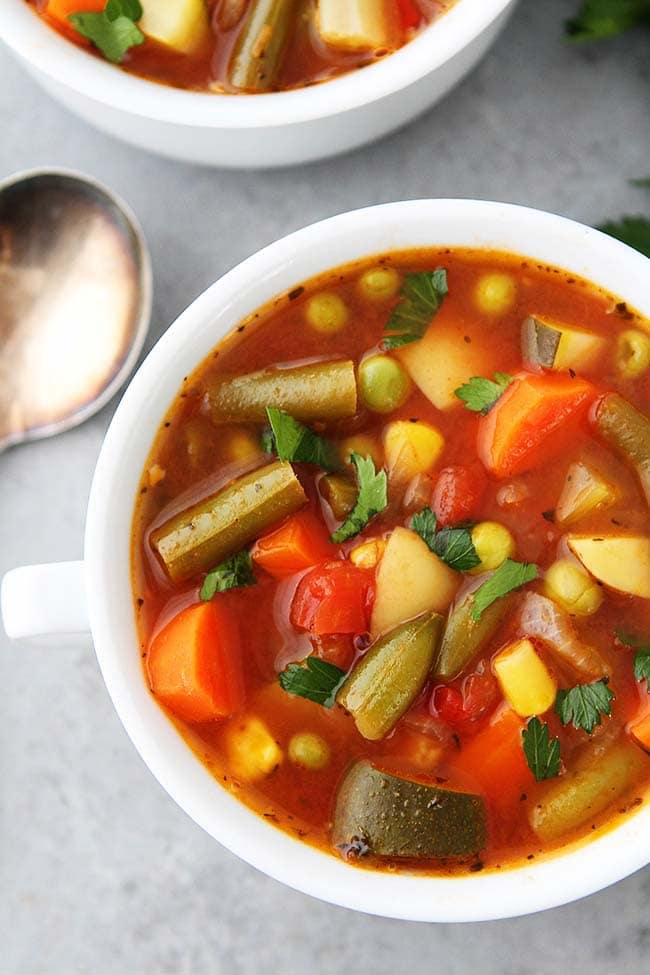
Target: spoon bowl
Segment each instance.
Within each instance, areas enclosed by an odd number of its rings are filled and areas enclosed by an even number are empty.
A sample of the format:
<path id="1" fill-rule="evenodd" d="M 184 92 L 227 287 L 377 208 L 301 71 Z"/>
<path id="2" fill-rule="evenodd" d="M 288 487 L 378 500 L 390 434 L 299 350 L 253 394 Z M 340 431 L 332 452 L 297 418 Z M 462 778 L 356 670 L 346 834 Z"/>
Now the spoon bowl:
<path id="1" fill-rule="evenodd" d="M 142 230 L 127 205 L 95 180 L 69 170 L 35 170 L 16 174 L 0 184 L 0 450 L 22 441 L 52 436 L 84 421 L 104 406 L 127 379 L 141 351 L 151 316 L 152 284 L 150 257 Z"/>

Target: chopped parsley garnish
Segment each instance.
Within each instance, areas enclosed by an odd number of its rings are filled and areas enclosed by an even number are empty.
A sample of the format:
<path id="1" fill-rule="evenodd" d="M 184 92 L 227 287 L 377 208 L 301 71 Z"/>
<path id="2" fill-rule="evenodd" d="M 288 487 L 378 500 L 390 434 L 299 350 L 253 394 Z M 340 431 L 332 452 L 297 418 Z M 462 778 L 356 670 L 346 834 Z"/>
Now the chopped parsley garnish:
<path id="1" fill-rule="evenodd" d="M 267 408 L 267 414 L 271 427 L 270 431 L 265 431 L 262 436 L 262 448 L 269 453 L 275 453 L 282 461 L 309 463 L 320 467 L 327 471 L 332 471 L 340 468 L 340 459 L 337 451 L 333 444 L 318 435 L 285 412 L 275 408 Z"/>
<path id="2" fill-rule="evenodd" d="M 566 22 L 566 33 L 571 40 L 579 41 L 605 39 L 645 23 L 650 23 L 650 0 L 584 0 L 576 16 Z"/>
<path id="3" fill-rule="evenodd" d="M 636 637 L 623 631 L 617 630 L 616 635 L 623 644 L 636 649 L 633 666 L 635 679 L 639 682 L 646 680 L 648 693 L 650 693 L 650 643 L 643 638 Z"/>
<path id="4" fill-rule="evenodd" d="M 479 621 L 484 611 L 497 599 L 533 580 L 537 577 L 537 568 L 534 564 L 522 563 L 507 558 L 490 578 L 485 581 L 476 591 L 474 595 L 471 617 L 474 621 Z"/>
<path id="5" fill-rule="evenodd" d="M 532 717 L 528 722 L 527 726 L 522 732 L 523 748 L 527 763 L 536 780 L 541 781 L 558 776 L 560 767 L 560 743 L 557 737 L 550 739 L 548 725 L 542 722 L 536 717 Z"/>
<path id="6" fill-rule="evenodd" d="M 279 683 L 284 690 L 292 695 L 304 697 L 327 708 L 331 708 L 335 702 L 336 694 L 346 676 L 346 672 L 332 664 L 316 657 L 311 656 L 306 658 L 305 665 L 299 664 L 290 664 L 284 671 L 279 674 Z"/>
<path id="7" fill-rule="evenodd" d="M 480 559 L 477 554 L 471 536 L 471 526 L 467 525 L 452 527 L 446 527 L 437 532 L 437 521 L 436 516 L 430 508 L 426 507 L 411 519 L 411 527 L 425 542 L 429 548 L 434 553 L 452 568 L 458 571 L 466 571 L 480 565 Z"/>
<path id="8" fill-rule="evenodd" d="M 130 48 L 144 43 L 146 37 L 136 25 L 143 15 L 143 10 L 139 0 L 107 0 L 103 12 L 82 12 L 70 14 L 68 19 L 78 33 L 92 42 L 110 62 L 119 63 Z"/>
<path id="9" fill-rule="evenodd" d="M 466 408 L 485 416 L 495 404 L 509 385 L 513 382 L 514 377 L 506 373 L 495 372 L 492 380 L 481 377 L 472 377 L 470 381 L 455 390 L 455 395 L 465 403 Z"/>
<path id="10" fill-rule="evenodd" d="M 200 598 L 204 601 L 210 601 L 216 593 L 236 588 L 242 588 L 255 585 L 257 581 L 253 572 L 252 560 L 249 551 L 243 550 L 224 561 L 207 574 L 200 591 Z"/>
<path id="11" fill-rule="evenodd" d="M 605 678 L 589 684 L 578 685 L 568 690 L 559 690 L 555 701 L 555 711 L 564 725 L 572 723 L 574 728 L 579 728 L 591 735 L 595 727 L 601 724 L 602 715 L 611 715 L 611 704 L 615 696 L 608 686 Z"/>
<path id="12" fill-rule="evenodd" d="M 387 477 L 385 471 L 376 471 L 373 460 L 369 457 L 365 458 L 356 453 L 352 452 L 350 458 L 356 469 L 358 490 L 357 500 L 352 511 L 343 523 L 331 537 L 332 542 L 340 543 L 355 536 L 367 525 L 369 521 L 386 508 L 388 503 L 387 490 Z"/>
<path id="13" fill-rule="evenodd" d="M 395 348 L 421 339 L 440 307 L 448 291 L 446 271 L 443 267 L 430 272 L 417 272 L 406 275 L 400 292 L 400 300 L 394 309 L 385 327 L 386 332 L 393 333 L 385 337 L 382 344 L 385 349 Z"/>
<path id="14" fill-rule="evenodd" d="M 597 229 L 621 241 L 629 246 L 650 257 L 650 219 L 642 216 L 626 216 L 615 222 L 607 222 L 601 225 Z"/>
<path id="15" fill-rule="evenodd" d="M 642 188 L 650 188 L 650 176 L 645 178 L 637 178 L 629 180 L 630 184 Z"/>

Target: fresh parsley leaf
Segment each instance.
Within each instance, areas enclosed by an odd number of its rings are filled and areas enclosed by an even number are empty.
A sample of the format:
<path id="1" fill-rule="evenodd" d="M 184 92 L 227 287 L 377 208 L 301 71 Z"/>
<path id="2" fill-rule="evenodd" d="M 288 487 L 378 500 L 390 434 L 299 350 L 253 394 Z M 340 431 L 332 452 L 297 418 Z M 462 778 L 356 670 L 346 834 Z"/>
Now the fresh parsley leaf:
<path id="1" fill-rule="evenodd" d="M 448 292 L 446 270 L 442 267 L 430 272 L 417 272 L 406 275 L 400 293 L 400 300 L 394 309 L 385 327 L 386 331 L 393 333 L 384 338 L 383 345 L 385 349 L 395 348 L 418 340 L 422 338 Z"/>
<path id="2" fill-rule="evenodd" d="M 484 611 L 497 599 L 533 580 L 537 577 L 537 567 L 532 564 L 517 562 L 507 558 L 488 580 L 479 587 L 474 594 L 471 616 L 472 620 L 479 621 Z"/>
<path id="3" fill-rule="evenodd" d="M 629 180 L 630 184 L 642 188 L 650 188 L 650 177 L 645 178 L 638 178 Z"/>
<path id="4" fill-rule="evenodd" d="M 611 715 L 611 703 L 614 699 L 614 695 L 608 686 L 605 678 L 589 684 L 578 685 L 570 689 L 558 691 L 555 704 L 555 711 L 564 725 L 572 723 L 574 728 L 580 728 L 591 735 L 595 727 L 601 724 L 601 715 Z"/>
<path id="5" fill-rule="evenodd" d="M 514 377 L 506 373 L 496 372 L 493 380 L 480 377 L 472 377 L 470 381 L 455 390 L 455 395 L 465 403 L 466 408 L 485 416 L 495 404 L 505 390 L 513 381 Z"/>
<path id="6" fill-rule="evenodd" d="M 613 36 L 644 23 L 650 23 L 650 0 L 584 0 L 577 15 L 566 22 L 566 32 L 569 38 L 574 41 L 597 40 Z"/>
<path id="7" fill-rule="evenodd" d="M 638 637 L 623 630 L 617 629 L 615 632 L 616 636 L 620 642 L 629 647 L 638 648 L 644 646 L 646 642 L 644 638 Z"/>
<path id="8" fill-rule="evenodd" d="M 248 551 L 244 550 L 224 561 L 207 574 L 200 591 L 200 598 L 204 601 L 210 601 L 217 592 L 221 592 L 236 588 L 241 588 L 255 585 L 257 581 L 253 572 L 252 560 Z"/>
<path id="9" fill-rule="evenodd" d="M 386 508 L 388 503 L 387 490 L 387 479 L 385 471 L 376 471 L 372 458 L 363 458 L 359 454 L 352 452 L 350 458 L 356 469 L 358 489 L 357 499 L 353 509 L 345 521 L 331 537 L 332 542 L 340 543 L 358 534 L 367 524 L 374 517 Z"/>
<path id="10" fill-rule="evenodd" d="M 290 664 L 279 676 L 279 683 L 284 690 L 293 695 L 303 697 L 329 708 L 334 705 L 337 692 L 346 676 L 346 672 L 332 664 L 316 657 L 310 656 L 305 661 L 306 666 L 299 664 Z"/>
<path id="11" fill-rule="evenodd" d="M 429 548 L 450 567 L 458 571 L 466 571 L 481 564 L 472 541 L 470 525 L 463 525 L 452 527 L 446 527 L 437 532 L 437 518 L 430 508 L 426 507 L 411 519 L 411 528 L 422 537 Z"/>
<path id="12" fill-rule="evenodd" d="M 548 725 L 542 722 L 536 717 L 532 717 L 528 722 L 527 727 L 522 731 L 523 749 L 529 767 L 538 782 L 559 775 L 560 763 L 560 743 L 557 737 L 550 739 Z"/>
<path id="13" fill-rule="evenodd" d="M 607 222 L 601 225 L 597 229 L 631 246 L 650 258 L 650 219 L 642 216 L 624 216 L 617 222 Z"/>
<path id="14" fill-rule="evenodd" d="M 145 37 L 136 24 L 144 14 L 139 0 L 108 0 L 102 13 L 95 12 L 87 13 L 82 12 L 70 14 L 68 19 L 78 33 L 92 42 L 110 62 L 119 63 L 130 48 L 144 43 Z"/>
<path id="15" fill-rule="evenodd" d="M 319 436 L 287 413 L 275 408 L 267 408 L 267 415 L 272 429 L 272 440 L 263 441 L 264 450 L 271 446 L 269 453 L 276 453 L 281 460 L 314 464 L 328 471 L 336 470 L 340 465 L 339 455 L 333 444 Z"/>
<path id="16" fill-rule="evenodd" d="M 435 514 L 430 507 L 425 507 L 422 511 L 414 515 L 411 520 L 410 527 L 414 531 L 423 539 L 431 551 L 435 552 L 435 540 L 437 529 L 437 519 Z"/>
<path id="17" fill-rule="evenodd" d="M 646 680 L 646 685 L 648 693 L 650 693 L 650 646 L 646 646 L 639 648 L 635 654 L 634 661 L 634 673 L 635 679 L 639 682 Z"/>

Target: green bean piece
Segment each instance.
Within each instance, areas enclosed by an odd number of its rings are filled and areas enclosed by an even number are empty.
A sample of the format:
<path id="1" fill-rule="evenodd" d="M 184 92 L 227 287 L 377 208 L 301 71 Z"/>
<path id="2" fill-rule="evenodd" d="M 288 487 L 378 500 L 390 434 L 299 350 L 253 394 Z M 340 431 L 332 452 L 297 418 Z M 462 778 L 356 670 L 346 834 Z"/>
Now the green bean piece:
<path id="1" fill-rule="evenodd" d="M 474 596 L 471 592 L 453 609 L 447 621 L 434 671 L 435 676 L 446 679 L 453 679 L 465 668 L 496 632 L 512 604 L 513 595 L 509 594 L 498 599 L 484 610 L 479 621 L 472 620 Z"/>
<path id="2" fill-rule="evenodd" d="M 358 494 L 358 488 L 352 480 L 342 475 L 330 474 L 321 478 L 318 485 L 320 494 L 329 505 L 335 518 L 339 520 L 345 519 L 354 508 Z"/>
<path id="3" fill-rule="evenodd" d="M 300 0 L 252 0 L 249 12 L 238 36 L 237 42 L 231 58 L 229 69 L 229 82 L 235 87 L 258 92 L 273 89 L 277 78 Z"/>
<path id="4" fill-rule="evenodd" d="M 302 487 L 290 463 L 276 462 L 236 479 L 223 489 L 175 516 L 152 533 L 151 544 L 162 560 L 172 581 L 177 582 L 214 566 L 243 548 L 260 535 L 303 506 L 307 499 Z"/>
<path id="5" fill-rule="evenodd" d="M 398 777 L 375 768 L 367 761 L 356 761 L 349 770 L 339 789 L 333 818 L 332 843 L 344 855 L 369 853 L 379 856 L 425 858 L 468 857 L 482 851 L 487 841 L 486 805 L 480 796 L 451 790 Z"/>
<path id="6" fill-rule="evenodd" d="M 423 687 L 430 672 L 442 627 L 442 617 L 437 614 L 426 614 L 399 626 L 378 641 L 356 665 L 342 686 L 337 696 L 337 702 L 350 712 L 361 735 L 369 740 L 379 740 L 387 734 L 413 703 Z"/>
<path id="7" fill-rule="evenodd" d="M 591 754 L 591 762 L 585 767 L 576 768 L 542 789 L 540 797 L 531 805 L 529 815 L 530 825 L 539 838 L 546 843 L 554 841 L 604 811 L 635 783 L 644 770 L 650 768 L 650 761 L 637 746 L 627 740 L 612 745 L 602 754 L 602 747 L 592 743 L 586 746 L 587 754 Z"/>
<path id="8" fill-rule="evenodd" d="M 351 418 L 357 411 L 357 392 L 354 365 L 350 359 L 315 363 L 282 369 L 266 369 L 253 373 L 215 381 L 207 388 L 213 422 L 251 421 L 264 422 L 267 418 L 266 407 L 279 408 L 301 422 L 332 421 Z"/>
<path id="9" fill-rule="evenodd" d="M 596 427 L 605 440 L 628 460 L 635 469 L 639 479 L 648 504 L 650 505 L 650 419 L 636 409 L 618 394 L 613 393 L 605 396 L 598 406 L 596 416 Z"/>

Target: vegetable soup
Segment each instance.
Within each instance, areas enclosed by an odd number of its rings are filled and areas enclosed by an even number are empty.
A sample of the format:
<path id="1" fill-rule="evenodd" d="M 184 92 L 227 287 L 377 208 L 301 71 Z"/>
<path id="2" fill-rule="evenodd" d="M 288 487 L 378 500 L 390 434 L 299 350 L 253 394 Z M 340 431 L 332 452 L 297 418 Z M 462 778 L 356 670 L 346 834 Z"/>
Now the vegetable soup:
<path id="1" fill-rule="evenodd" d="M 650 326 L 620 299 L 558 269 L 504 253 L 439 248 L 389 254 L 335 270 L 296 287 L 245 321 L 185 380 L 156 437 L 142 477 L 133 523 L 133 584 L 144 674 L 154 696 L 221 787 L 289 834 L 362 867 L 443 873 L 505 868 L 599 834 L 646 801 L 650 770 Z"/>
<path id="2" fill-rule="evenodd" d="M 181 88 L 222 93 L 282 91 L 321 82 L 372 63 L 399 49 L 450 7 L 456 0 L 30 0 L 44 19 L 71 40 L 89 48 L 138 75 Z"/>

